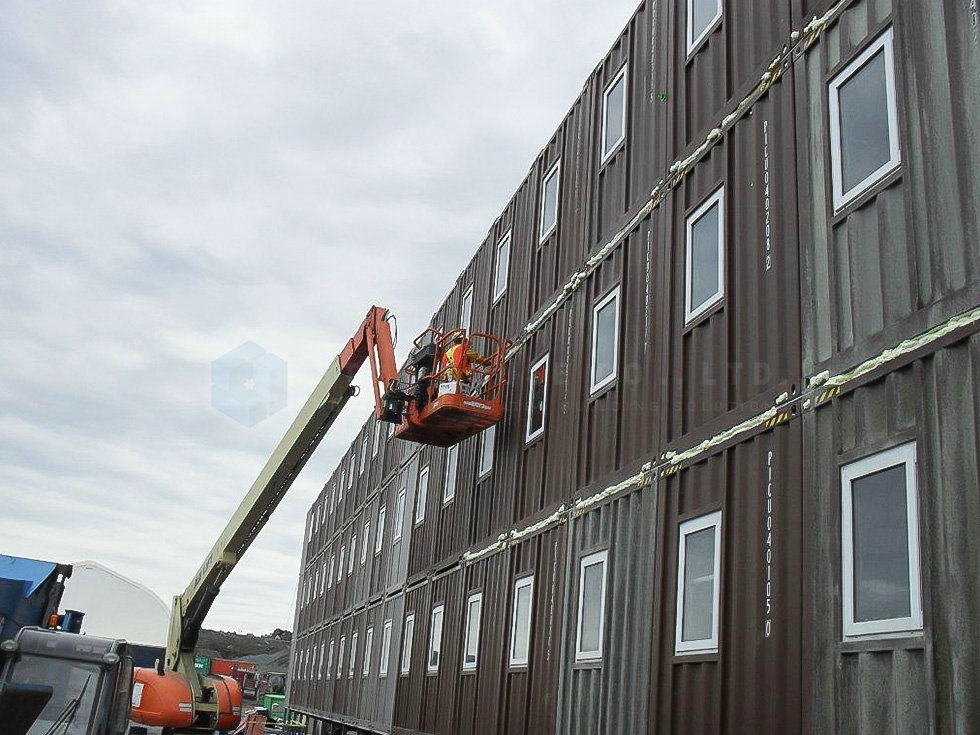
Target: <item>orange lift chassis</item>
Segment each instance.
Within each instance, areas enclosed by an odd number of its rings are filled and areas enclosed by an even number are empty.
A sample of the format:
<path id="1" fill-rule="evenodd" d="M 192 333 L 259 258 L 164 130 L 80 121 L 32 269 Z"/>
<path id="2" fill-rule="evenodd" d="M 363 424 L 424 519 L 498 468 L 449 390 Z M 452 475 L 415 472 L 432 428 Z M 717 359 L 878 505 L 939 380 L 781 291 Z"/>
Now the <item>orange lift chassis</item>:
<path id="1" fill-rule="evenodd" d="M 402 376 L 396 366 L 389 311 L 373 306 L 359 328 L 330 366 L 274 451 L 183 594 L 174 597 L 165 661 L 158 661 L 155 668 L 136 668 L 131 718 L 135 723 L 163 727 L 169 733 L 206 733 L 235 727 L 241 718 L 241 693 L 238 683 L 229 677 L 202 675 L 194 669 L 194 652 L 202 624 L 223 584 L 267 521 L 355 390 L 351 382 L 366 359 L 370 364 L 377 419 L 397 425 L 396 438 L 440 446 L 450 446 L 489 427 L 502 418 L 506 343 L 495 336 L 458 329 L 445 333 L 430 328 L 417 339 Z"/>

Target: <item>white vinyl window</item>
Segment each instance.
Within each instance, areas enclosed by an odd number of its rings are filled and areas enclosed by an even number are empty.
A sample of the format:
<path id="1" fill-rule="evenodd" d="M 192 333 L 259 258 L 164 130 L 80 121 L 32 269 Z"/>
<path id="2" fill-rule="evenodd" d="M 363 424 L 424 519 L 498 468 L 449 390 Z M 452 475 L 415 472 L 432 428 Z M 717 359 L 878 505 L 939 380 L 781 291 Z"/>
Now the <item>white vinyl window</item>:
<path id="1" fill-rule="evenodd" d="M 324 560 L 321 566 L 320 589 L 320 595 L 322 596 L 325 591 L 327 579 L 327 562 Z"/>
<path id="2" fill-rule="evenodd" d="M 547 394 L 547 387 L 549 356 L 546 354 L 531 367 L 529 377 L 529 385 L 526 432 L 526 440 L 530 442 L 543 434 L 545 429 Z"/>
<path id="3" fill-rule="evenodd" d="M 381 553 L 383 547 L 383 543 L 385 528 L 386 506 L 382 505 L 379 510 L 377 526 L 378 528 L 375 543 L 375 554 Z"/>
<path id="4" fill-rule="evenodd" d="M 348 568 L 347 572 L 348 576 L 352 574 L 354 569 L 357 546 L 357 535 L 353 534 L 351 538 L 350 547 L 350 553 L 348 557 Z"/>
<path id="5" fill-rule="evenodd" d="M 446 454 L 445 479 L 444 485 L 443 506 L 455 500 L 456 488 L 458 457 L 459 444 L 448 447 Z"/>
<path id="6" fill-rule="evenodd" d="M 406 616 L 404 627 L 404 632 L 402 644 L 402 652 L 400 670 L 401 675 L 409 675 L 411 668 L 411 663 L 415 621 L 415 614 L 411 613 Z"/>
<path id="7" fill-rule="evenodd" d="M 364 438 L 361 443 L 360 458 L 360 473 L 363 474 L 365 470 L 367 463 L 367 455 L 368 439 Z"/>
<path id="8" fill-rule="evenodd" d="M 841 472 L 842 494 L 843 627 L 845 637 L 920 631 L 923 626 L 922 612 L 917 483 L 916 478 L 916 445 L 910 442 L 844 466 Z"/>
<path id="9" fill-rule="evenodd" d="M 715 28 L 723 13 L 723 0 L 687 0 L 687 51 L 689 55 L 707 35 Z"/>
<path id="10" fill-rule="evenodd" d="M 532 615 L 533 589 L 534 576 L 526 576 L 516 581 L 514 587 L 509 664 L 513 667 L 520 667 L 527 666 L 529 662 Z"/>
<path id="11" fill-rule="evenodd" d="M 350 465 L 349 469 L 347 486 L 348 490 L 352 488 L 356 471 L 356 454 L 352 451 L 350 458 Z"/>
<path id="12" fill-rule="evenodd" d="M 462 297 L 460 313 L 460 327 L 468 332 L 470 331 L 472 314 L 473 296 L 473 285 L 470 285 L 464 293 Z"/>
<path id="13" fill-rule="evenodd" d="M 889 28 L 829 83 L 829 108 L 834 209 L 838 211 L 902 164 L 901 159 L 894 53 L 894 31 Z"/>
<path id="14" fill-rule="evenodd" d="M 482 592 L 478 591 L 470 594 L 466 604 L 466 615 L 464 639 L 463 671 L 472 671 L 476 669 L 478 660 L 482 609 Z"/>
<path id="15" fill-rule="evenodd" d="M 512 234 L 509 230 L 497 244 L 495 252 L 495 258 L 493 288 L 493 301 L 495 302 L 506 292 L 508 281 Z"/>
<path id="16" fill-rule="evenodd" d="M 415 523 L 419 524 L 424 521 L 426 508 L 429 477 L 429 466 L 427 465 L 419 471 L 415 515 Z"/>
<path id="17" fill-rule="evenodd" d="M 607 551 L 601 551 L 582 558 L 580 564 L 579 594 L 578 601 L 578 622 L 576 634 L 576 661 L 590 661 L 601 660 L 603 653 L 603 641 L 605 617 L 605 600 Z"/>
<path id="18" fill-rule="evenodd" d="M 368 627 L 366 631 L 365 638 L 363 658 L 362 677 L 368 677 L 370 673 L 370 669 L 373 651 L 373 627 Z"/>
<path id="19" fill-rule="evenodd" d="M 338 652 L 338 656 L 336 674 L 337 679 L 341 679 L 342 675 L 344 654 L 345 652 L 346 636 L 341 636 L 339 641 Z"/>
<path id="20" fill-rule="evenodd" d="M 441 654 L 442 639 L 444 615 L 444 604 L 439 604 L 432 609 L 430 627 L 429 649 L 428 653 L 427 672 L 430 674 L 438 673 Z"/>
<path id="21" fill-rule="evenodd" d="M 489 474 L 493 467 L 495 435 L 496 425 L 491 425 L 480 434 L 479 445 L 479 454 L 478 477 L 482 478 Z"/>
<path id="22" fill-rule="evenodd" d="M 348 672 L 348 679 L 352 679 L 354 676 L 356 665 L 358 635 L 358 631 L 353 631 L 351 639 L 351 645 Z"/>
<path id="23" fill-rule="evenodd" d="M 318 672 L 317 676 L 318 680 L 322 680 L 323 678 L 324 663 L 325 657 L 325 650 L 326 644 L 321 642 L 319 653 Z"/>
<path id="24" fill-rule="evenodd" d="M 686 228 L 685 289 L 685 323 L 689 323 L 720 301 L 724 296 L 725 242 L 725 187 L 721 186 L 687 218 Z"/>
<path id="25" fill-rule="evenodd" d="M 331 673 L 333 665 L 334 649 L 335 641 L 331 639 L 328 650 L 327 669 L 326 674 L 326 678 L 329 680 L 331 677 Z"/>
<path id="26" fill-rule="evenodd" d="M 600 165 L 609 160 L 626 138 L 627 92 L 627 68 L 625 64 L 605 89 L 603 96 L 602 123 L 602 148 Z"/>
<path id="27" fill-rule="evenodd" d="M 618 372 L 618 359 L 620 320 L 619 295 L 620 290 L 618 286 L 593 307 L 590 393 L 595 393 L 616 379 Z"/>
<path id="28" fill-rule="evenodd" d="M 389 619 L 384 622 L 382 633 L 381 647 L 379 663 L 379 678 L 385 678 L 388 673 L 388 669 L 390 654 L 391 637 L 392 627 L 392 620 Z"/>
<path id="29" fill-rule="evenodd" d="M 721 511 L 709 514 L 680 524 L 678 559 L 677 601 L 675 635 L 675 654 L 716 652 L 718 647 L 720 589 Z"/>
<path id="30" fill-rule="evenodd" d="M 404 517 L 406 494 L 406 489 L 403 487 L 399 492 L 396 499 L 395 510 L 395 514 L 393 520 L 393 542 L 400 540 L 402 538 L 404 521 Z"/>
<path id="31" fill-rule="evenodd" d="M 539 242 L 542 243 L 553 233 L 557 226 L 558 216 L 560 172 L 560 161 L 557 161 L 542 179 L 541 188 L 541 201 L 539 235 Z"/>
<path id="32" fill-rule="evenodd" d="M 375 421 L 373 442 L 372 449 L 372 456 L 377 457 L 380 445 L 381 431 L 381 421 L 376 419 Z"/>
<path id="33" fill-rule="evenodd" d="M 370 530 L 371 526 L 370 521 L 365 521 L 363 528 L 363 535 L 360 559 L 360 564 L 363 566 L 366 562 L 367 554 L 370 541 Z"/>
<path id="34" fill-rule="evenodd" d="M 333 583 L 333 571 L 335 567 L 335 561 L 336 557 L 335 554 L 331 554 L 330 558 L 329 567 L 329 571 L 327 584 L 327 588 L 331 590 Z"/>
<path id="35" fill-rule="evenodd" d="M 337 567 L 337 575 L 336 580 L 338 583 L 342 580 L 344 563 L 346 551 L 346 546 L 342 545 L 340 549 L 338 566 Z"/>

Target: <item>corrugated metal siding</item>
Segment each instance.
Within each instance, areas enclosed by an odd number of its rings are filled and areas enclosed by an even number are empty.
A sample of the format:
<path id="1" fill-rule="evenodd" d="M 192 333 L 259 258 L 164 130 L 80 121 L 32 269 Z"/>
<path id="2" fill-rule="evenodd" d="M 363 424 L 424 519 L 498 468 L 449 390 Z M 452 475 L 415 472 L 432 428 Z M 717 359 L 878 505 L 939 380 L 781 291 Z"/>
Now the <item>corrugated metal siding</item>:
<path id="1" fill-rule="evenodd" d="M 565 575 L 567 592 L 563 613 L 564 621 L 560 705 L 557 732 L 585 735 L 592 733 L 648 733 L 646 693 L 650 690 L 653 653 L 651 612 L 654 606 L 654 565 L 650 563 L 656 552 L 657 508 L 656 492 L 642 489 L 614 501 L 570 523 Z M 606 605 L 603 657 L 599 664 L 575 662 L 581 558 L 602 549 L 607 550 Z"/>
<path id="2" fill-rule="evenodd" d="M 860 361 L 979 302 L 980 283 L 980 150 L 976 132 L 980 127 L 980 51 L 969 1 L 895 2 L 891 0 L 864 0 L 852 3 L 818 45 L 805 54 L 797 66 L 800 170 L 811 174 L 800 178 L 800 228 L 805 267 L 804 330 L 805 364 L 808 375 L 826 369 L 835 371 Z M 895 54 L 903 164 L 898 170 L 835 217 L 830 191 L 827 85 L 830 78 L 888 24 L 895 27 Z"/>
<path id="3" fill-rule="evenodd" d="M 805 416 L 806 486 L 813 489 L 805 498 L 808 569 L 805 588 L 808 617 L 806 701 L 809 731 L 868 731 L 872 728 L 899 733 L 938 732 L 972 733 L 980 728 L 980 698 L 976 697 L 975 677 L 980 668 L 980 561 L 975 546 L 980 533 L 980 444 L 980 335 L 976 335 L 843 395 Z M 923 637 L 910 641 L 883 641 L 875 651 L 862 651 L 842 642 L 840 480 L 840 464 L 910 440 L 917 442 L 921 559 L 925 629 Z"/>

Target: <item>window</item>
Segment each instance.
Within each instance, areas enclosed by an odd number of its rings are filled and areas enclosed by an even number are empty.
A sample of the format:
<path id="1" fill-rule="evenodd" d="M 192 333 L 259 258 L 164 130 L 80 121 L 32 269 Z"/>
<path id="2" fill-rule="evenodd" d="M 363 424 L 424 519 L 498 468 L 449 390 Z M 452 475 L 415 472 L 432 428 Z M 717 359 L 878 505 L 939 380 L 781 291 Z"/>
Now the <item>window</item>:
<path id="1" fill-rule="evenodd" d="M 331 554 L 330 558 L 328 579 L 327 586 L 328 590 L 332 588 L 333 580 L 333 573 L 335 562 L 335 555 Z"/>
<path id="2" fill-rule="evenodd" d="M 720 596 L 720 562 L 721 512 L 717 511 L 702 517 L 685 522 L 680 525 L 678 560 L 677 608 L 675 635 L 675 654 L 713 652 L 718 650 L 718 616 Z"/>
<path id="3" fill-rule="evenodd" d="M 327 580 L 327 562 L 324 560 L 321 566 L 320 589 L 320 595 L 322 596 L 324 593 Z"/>
<path id="4" fill-rule="evenodd" d="M 527 441 L 531 441 L 544 433 L 545 423 L 547 388 L 548 366 L 549 355 L 545 355 L 531 367 L 529 382 L 529 398 L 526 435 Z"/>
<path id="5" fill-rule="evenodd" d="M 321 643 L 319 651 L 318 670 L 317 668 L 318 673 L 317 676 L 318 680 L 323 680 L 323 674 L 325 654 L 325 643 Z"/>
<path id="6" fill-rule="evenodd" d="M 383 541 L 385 526 L 386 506 L 382 505 L 379 510 L 378 521 L 377 525 L 378 529 L 375 544 L 375 554 L 379 554 L 383 547 Z"/>
<path id="7" fill-rule="evenodd" d="M 603 96 L 602 125 L 602 149 L 600 165 L 609 160 L 626 137 L 627 68 L 625 64 L 605 89 Z"/>
<path id="8" fill-rule="evenodd" d="M 478 476 L 482 478 L 491 472 L 493 466 L 495 433 L 496 425 L 491 425 L 480 434 Z"/>
<path id="9" fill-rule="evenodd" d="M 355 558 L 357 546 L 357 535 L 353 534 L 351 538 L 350 547 L 350 552 L 348 556 L 348 571 L 347 569 L 348 576 L 352 574 L 355 564 Z"/>
<path id="10" fill-rule="evenodd" d="M 336 676 L 339 680 L 342 676 L 343 661 L 346 641 L 346 636 L 341 636 L 340 638 L 338 650 L 338 658 L 337 665 Z"/>
<path id="11" fill-rule="evenodd" d="M 338 488 L 338 502 L 341 502 L 342 500 L 344 489 L 347 484 L 347 480 L 346 478 L 347 472 L 347 468 L 345 464 L 341 471 L 341 477 L 340 482 Z"/>
<path id="12" fill-rule="evenodd" d="M 426 506 L 429 475 L 429 469 L 428 465 L 420 470 L 418 481 L 415 516 L 415 523 L 418 524 L 424 522 Z"/>
<path id="13" fill-rule="evenodd" d="M 464 640 L 463 671 L 472 671 L 476 669 L 478 657 L 482 608 L 482 592 L 477 591 L 470 594 L 467 600 L 466 609 L 466 618 Z"/>
<path id="14" fill-rule="evenodd" d="M 458 453 L 459 445 L 457 444 L 448 448 L 446 454 L 445 480 L 444 487 L 443 506 L 452 502 L 455 496 L 456 488 Z"/>
<path id="15" fill-rule="evenodd" d="M 439 604 L 432 609 L 431 618 L 429 648 L 427 668 L 427 672 L 430 674 L 438 673 L 441 654 L 442 634 L 443 630 L 444 610 L 444 604 Z"/>
<path id="16" fill-rule="evenodd" d="M 328 653 L 327 665 L 327 669 L 326 676 L 328 680 L 331 678 L 331 673 L 333 665 L 334 647 L 335 641 L 332 639 L 329 644 Z"/>
<path id="17" fill-rule="evenodd" d="M 724 202 L 725 190 L 722 186 L 688 217 L 686 225 L 686 275 L 685 323 L 689 323 L 723 298 L 724 254 L 724 227 L 725 223 Z"/>
<path id="18" fill-rule="evenodd" d="M 723 12 L 722 0 L 687 0 L 687 51 L 689 55 L 698 45 L 713 29 L 722 16 Z"/>
<path id="19" fill-rule="evenodd" d="M 351 638 L 351 646 L 348 670 L 348 680 L 353 678 L 356 666 L 357 645 L 359 632 L 354 631 Z"/>
<path id="20" fill-rule="evenodd" d="M 403 486 L 400 490 L 396 499 L 395 514 L 393 521 L 393 542 L 400 540 L 403 534 L 404 516 L 406 494 L 406 490 Z"/>
<path id="21" fill-rule="evenodd" d="M 373 644 L 373 627 L 368 627 L 366 631 L 363 658 L 362 677 L 368 677 L 370 673 L 371 660 L 373 652 L 372 648 Z"/>
<path id="22" fill-rule="evenodd" d="M 348 476 L 347 486 L 348 490 L 352 488 L 356 469 L 356 454 L 352 452 L 350 458 L 350 466 Z"/>
<path id="23" fill-rule="evenodd" d="M 363 528 L 363 541 L 361 549 L 360 564 L 365 565 L 368 551 L 370 535 L 370 521 L 365 521 Z"/>
<path id="24" fill-rule="evenodd" d="M 890 28 L 829 83 L 829 105 L 833 193 L 835 210 L 839 210 L 899 166 L 901 162 L 893 41 L 894 31 Z"/>
<path id="25" fill-rule="evenodd" d="M 338 567 L 337 568 L 337 576 L 336 580 L 338 583 L 342 580 L 345 555 L 346 551 L 346 546 L 342 545 L 340 550 Z"/>
<path id="26" fill-rule="evenodd" d="M 377 458 L 380 443 L 380 439 L 381 427 L 382 422 L 379 420 L 375 420 L 374 435 L 372 450 L 372 456 Z"/>
<path id="27" fill-rule="evenodd" d="M 496 302 L 505 292 L 507 287 L 509 272 L 509 264 L 512 234 L 509 230 L 498 243 L 496 247 L 493 283 L 493 301 Z"/>
<path id="28" fill-rule="evenodd" d="M 469 332 L 471 324 L 473 295 L 473 287 L 471 284 L 463 295 L 461 303 L 460 318 L 460 327 Z"/>
<path id="29" fill-rule="evenodd" d="M 360 461 L 360 473 L 363 474 L 365 470 L 367 462 L 366 463 L 367 456 L 366 458 L 368 443 L 367 437 L 361 442 Z"/>
<path id="30" fill-rule="evenodd" d="M 918 511 L 918 497 L 916 481 L 916 445 L 910 442 L 842 467 L 842 532 L 844 631 L 845 637 L 921 630 L 923 624 L 921 598 Z"/>
<path id="31" fill-rule="evenodd" d="M 384 622 L 382 634 L 381 649 L 379 663 L 379 678 L 386 678 L 388 671 L 388 666 L 390 655 L 391 634 L 392 626 L 392 621 L 389 619 Z"/>
<path id="32" fill-rule="evenodd" d="M 533 588 L 533 576 L 527 576 L 516 581 L 514 589 L 514 596 L 512 618 L 510 661 L 510 667 L 516 667 L 527 666 L 529 661 Z"/>
<path id="33" fill-rule="evenodd" d="M 408 675 L 411 667 L 411 661 L 414 632 L 415 614 L 411 613 L 406 616 L 404 627 L 404 635 L 402 645 L 402 652 L 400 672 L 403 675 Z"/>
<path id="34" fill-rule="evenodd" d="M 320 576 L 320 571 L 318 568 L 315 575 L 312 591 L 312 595 L 315 600 L 317 595 L 317 591 L 321 583 Z"/>
<path id="35" fill-rule="evenodd" d="M 557 227 L 560 172 L 560 162 L 558 160 L 543 178 L 541 188 L 541 202 L 539 236 L 539 243 L 543 243 Z"/>
<path id="36" fill-rule="evenodd" d="M 578 624 L 576 636 L 576 661 L 598 660 L 602 658 L 603 653 L 606 571 L 607 551 L 601 551 L 582 558 L 580 564 L 579 596 L 578 603 Z"/>
<path id="37" fill-rule="evenodd" d="M 619 298 L 620 290 L 618 286 L 593 307 L 591 374 L 591 392 L 594 393 L 610 383 L 617 377 L 618 367 L 619 323 L 620 319 Z"/>

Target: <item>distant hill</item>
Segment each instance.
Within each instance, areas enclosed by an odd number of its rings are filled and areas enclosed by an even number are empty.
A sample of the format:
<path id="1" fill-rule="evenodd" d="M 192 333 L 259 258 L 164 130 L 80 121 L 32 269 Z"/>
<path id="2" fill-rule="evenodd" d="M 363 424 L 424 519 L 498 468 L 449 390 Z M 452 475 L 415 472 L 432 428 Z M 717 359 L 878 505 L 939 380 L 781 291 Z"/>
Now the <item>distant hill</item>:
<path id="1" fill-rule="evenodd" d="M 202 629 L 198 641 L 196 654 L 212 657 L 237 659 L 255 661 L 260 672 L 271 671 L 283 672 L 288 670 L 290 650 L 292 635 L 291 631 L 277 629 L 266 635 L 245 634 L 233 632 Z"/>

